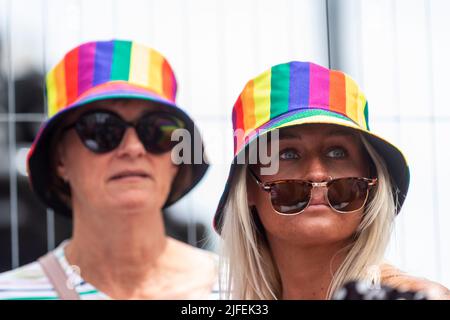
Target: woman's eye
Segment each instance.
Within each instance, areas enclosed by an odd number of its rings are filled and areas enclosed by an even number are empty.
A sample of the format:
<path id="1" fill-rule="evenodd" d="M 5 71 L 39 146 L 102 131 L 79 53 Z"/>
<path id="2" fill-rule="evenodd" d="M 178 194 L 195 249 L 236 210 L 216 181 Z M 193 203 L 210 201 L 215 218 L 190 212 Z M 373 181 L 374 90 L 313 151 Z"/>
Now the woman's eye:
<path id="1" fill-rule="evenodd" d="M 327 156 L 331 157 L 332 158 L 342 158 L 346 156 L 347 155 L 347 151 L 345 149 L 338 147 L 334 147 L 327 152 Z"/>
<path id="2" fill-rule="evenodd" d="M 280 159 L 285 160 L 299 159 L 299 155 L 297 151 L 293 149 L 287 149 L 280 152 Z"/>

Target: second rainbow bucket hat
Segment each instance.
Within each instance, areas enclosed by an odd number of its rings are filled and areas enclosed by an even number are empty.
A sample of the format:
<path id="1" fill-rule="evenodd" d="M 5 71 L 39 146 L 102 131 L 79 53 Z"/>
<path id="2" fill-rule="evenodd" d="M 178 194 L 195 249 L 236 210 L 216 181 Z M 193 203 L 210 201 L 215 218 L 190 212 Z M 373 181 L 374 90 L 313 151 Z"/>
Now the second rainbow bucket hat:
<path id="1" fill-rule="evenodd" d="M 232 113 L 233 128 L 234 132 L 240 130 L 245 133 L 235 135 L 234 146 L 234 158 L 225 188 L 219 203 L 213 222 L 215 230 L 220 234 L 221 230 L 225 205 L 227 201 L 238 158 L 254 140 L 263 135 L 280 128 L 297 125 L 318 123 L 339 125 L 354 129 L 362 133 L 385 161 L 391 176 L 394 191 L 397 196 L 397 213 L 400 211 L 408 191 L 410 175 L 406 158 L 398 148 L 386 140 L 370 131 L 369 124 L 368 103 L 365 96 L 356 83 L 350 76 L 340 71 L 332 70 L 310 62 L 303 62 L 293 61 L 288 63 L 276 65 L 272 67 L 247 83 L 234 105 Z"/>
<path id="2" fill-rule="evenodd" d="M 48 120 L 43 123 L 28 154 L 27 169 L 30 182 L 32 189 L 45 204 L 57 212 L 67 215 L 71 215 L 71 210 L 54 189 L 53 183 L 49 177 L 52 171 L 52 156 L 51 151 L 52 145 L 58 138 L 55 134 L 68 112 L 95 101 L 110 99 L 140 99 L 154 102 L 165 107 L 179 116 L 184 122 L 188 131 L 193 135 L 200 136 L 197 128 L 192 120 L 176 103 L 177 84 L 174 73 L 166 58 L 157 51 L 141 44 L 132 41 L 120 40 L 110 40 L 84 43 L 69 51 L 59 63 L 47 74 L 46 81 L 48 116 Z M 202 162 L 197 164 L 193 161 L 184 168 L 183 172 L 176 177 L 169 195 L 164 207 L 171 205 L 186 194 L 199 182 L 206 172 L 209 166 L 202 156 Z"/>

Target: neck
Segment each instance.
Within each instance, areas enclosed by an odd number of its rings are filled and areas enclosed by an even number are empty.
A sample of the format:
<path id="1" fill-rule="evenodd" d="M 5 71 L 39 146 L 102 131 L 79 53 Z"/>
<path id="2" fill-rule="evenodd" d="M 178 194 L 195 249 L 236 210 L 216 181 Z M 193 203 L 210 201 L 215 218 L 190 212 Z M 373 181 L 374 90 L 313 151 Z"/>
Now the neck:
<path id="1" fill-rule="evenodd" d="M 293 244 L 283 240 L 277 239 L 269 239 L 271 250 L 281 278 L 282 286 L 282 299 L 286 300 L 291 299 L 299 300 L 301 299 L 310 300 L 327 299 L 327 292 L 332 280 L 334 274 L 345 258 L 346 251 L 342 250 L 348 242 L 344 242 L 322 245 L 301 246 L 297 244 Z"/>
<path id="2" fill-rule="evenodd" d="M 128 212 L 109 210 L 105 212 L 82 210 L 74 204 L 74 225 L 73 236 L 65 251 L 68 262 L 80 267 L 82 278 L 102 291 L 114 293 L 118 296 L 132 296 L 136 290 L 161 268 L 163 254 L 167 249 L 168 241 L 165 232 L 161 210 L 148 210 Z"/>

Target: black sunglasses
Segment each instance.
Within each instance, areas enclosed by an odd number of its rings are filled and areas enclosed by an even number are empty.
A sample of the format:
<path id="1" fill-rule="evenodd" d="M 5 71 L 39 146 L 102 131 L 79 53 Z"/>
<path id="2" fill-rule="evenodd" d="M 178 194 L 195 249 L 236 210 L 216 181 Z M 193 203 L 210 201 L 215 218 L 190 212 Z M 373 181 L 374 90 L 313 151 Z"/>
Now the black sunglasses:
<path id="1" fill-rule="evenodd" d="M 280 180 L 268 182 L 262 182 L 253 171 L 249 169 L 250 174 L 261 188 L 265 191 L 270 193 L 270 198 L 273 209 L 278 213 L 284 215 L 293 215 L 302 213 L 309 205 L 312 197 L 312 189 L 316 187 L 327 187 L 326 197 L 329 205 L 334 211 L 341 213 L 348 213 L 357 211 L 364 207 L 368 199 L 370 189 L 378 183 L 376 178 L 371 179 L 362 177 L 349 177 L 333 179 L 323 182 L 315 182 L 303 180 Z"/>
<path id="2" fill-rule="evenodd" d="M 91 151 L 98 154 L 110 152 L 119 146 L 128 127 L 133 127 L 146 150 L 151 153 L 158 154 L 164 153 L 169 151 L 174 147 L 177 142 L 171 140 L 172 133 L 177 129 L 184 128 L 186 124 L 179 118 L 172 113 L 161 111 L 157 111 L 146 113 L 133 122 L 128 122 L 114 112 L 107 110 L 93 110 L 83 114 L 72 124 L 64 128 L 63 131 L 74 128 L 85 147 Z"/>

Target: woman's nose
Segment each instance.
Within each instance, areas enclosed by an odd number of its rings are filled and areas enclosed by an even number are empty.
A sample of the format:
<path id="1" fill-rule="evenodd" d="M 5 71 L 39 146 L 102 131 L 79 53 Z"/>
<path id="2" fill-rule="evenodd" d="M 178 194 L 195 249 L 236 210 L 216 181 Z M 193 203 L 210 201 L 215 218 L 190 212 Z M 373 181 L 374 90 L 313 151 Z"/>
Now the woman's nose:
<path id="1" fill-rule="evenodd" d="M 313 157 L 309 159 L 302 165 L 305 165 L 305 169 L 306 175 L 303 179 L 315 182 L 321 182 L 330 180 L 330 174 L 329 169 L 323 162 L 319 157 Z"/>
<path id="2" fill-rule="evenodd" d="M 308 180 L 314 182 L 320 182 L 329 181 L 331 178 L 329 171 L 326 165 L 321 161 L 319 157 L 311 157 L 304 163 L 307 174 L 303 179 Z M 311 190 L 311 204 L 327 204 L 326 197 L 326 188 L 322 187 L 316 187 Z"/>
<path id="3" fill-rule="evenodd" d="M 128 155 L 134 157 L 140 156 L 146 153 L 145 147 L 140 140 L 135 129 L 136 128 L 128 127 L 125 132 L 121 142 L 118 148 L 118 155 L 121 156 Z"/>

